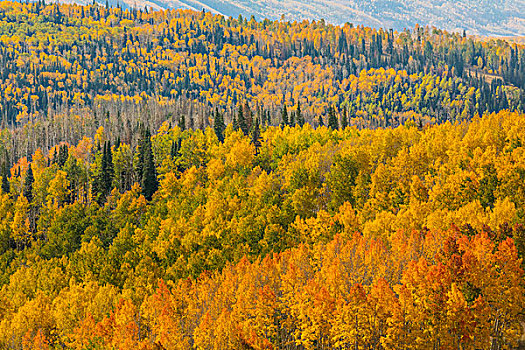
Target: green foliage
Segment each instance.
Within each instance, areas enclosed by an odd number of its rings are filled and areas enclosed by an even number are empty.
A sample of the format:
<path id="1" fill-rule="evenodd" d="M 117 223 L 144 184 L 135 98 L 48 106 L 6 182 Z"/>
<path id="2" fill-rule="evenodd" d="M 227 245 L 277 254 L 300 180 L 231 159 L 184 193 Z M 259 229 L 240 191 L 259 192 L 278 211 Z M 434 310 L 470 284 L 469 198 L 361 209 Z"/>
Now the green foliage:
<path id="1" fill-rule="evenodd" d="M 427 28 L 398 32 L 350 26 L 333 26 L 322 22 L 308 23 L 225 21 L 221 16 L 181 11 L 151 12 L 124 10 L 119 7 L 103 8 L 99 6 L 12 4 L 7 2 L 0 6 L 0 54 L 4 63 L 0 68 L 0 121 L 18 132 L 12 134 L 4 133 L 0 139 L 0 148 L 6 149 L 11 160 L 32 154 L 37 148 L 48 149 L 62 142 L 75 143 L 85 135 L 92 135 L 102 123 L 112 140 L 121 139 L 135 148 L 137 126 L 140 122 L 155 130 L 165 120 L 184 128 L 204 128 L 212 124 L 209 118 L 217 108 L 226 124 L 235 121 L 247 136 L 251 130 L 250 109 L 260 111 L 261 124 L 303 125 L 306 121 L 317 125 L 319 115 L 327 115 L 325 122 L 330 128 L 335 126 L 330 106 L 339 124 L 343 123 L 345 107 L 349 113 L 347 123 L 361 127 L 396 126 L 410 120 L 420 125 L 459 120 L 505 109 L 521 109 L 525 106 L 523 48 L 500 40 L 479 41 L 474 38 Z M 62 145 L 53 161 L 63 166 L 68 157 Z M 48 135 L 37 142 L 25 142 L 36 135 Z M 237 115 L 241 109 L 245 123 Z M 294 117 L 293 105 L 299 106 Z M 45 119 L 49 112 L 56 117 Z"/>
<path id="2" fill-rule="evenodd" d="M 146 129 L 140 141 L 139 152 L 139 157 L 138 178 L 140 181 L 142 192 L 147 200 L 151 200 L 153 194 L 157 191 L 158 187 L 157 171 L 155 165 L 153 155 L 151 139 L 151 135 L 149 129 Z"/>
<path id="3" fill-rule="evenodd" d="M 488 284 L 509 273 L 521 276 L 520 270 L 500 263 L 508 256 L 523 256 L 525 207 L 524 118 L 524 49 L 501 40 L 478 40 L 427 28 L 397 33 L 360 27 L 327 25 L 324 21 L 296 23 L 231 19 L 205 12 L 132 10 L 113 7 L 46 4 L 0 2 L 0 140 L 2 189 L 0 199 L 0 347 L 21 348 L 69 347 L 136 348 L 156 346 L 190 348 L 273 347 L 279 339 L 290 348 L 348 347 L 354 343 L 327 333 L 333 326 L 347 327 L 350 313 L 377 318 L 376 298 L 389 296 L 388 307 L 411 293 L 397 288 L 424 285 L 428 265 L 439 279 L 450 273 L 437 294 L 449 312 L 462 305 L 482 316 L 489 310 L 481 291 L 487 285 L 457 272 L 456 264 L 459 260 L 478 272 L 491 268 Z M 237 278 L 232 267 L 270 266 L 289 254 L 296 254 L 295 260 L 270 276 L 257 273 L 228 287 L 246 292 L 217 289 L 224 281 Z M 252 317 L 242 308 L 231 311 L 225 303 L 206 309 L 204 299 L 191 299 L 206 282 L 201 295 L 241 296 L 262 310 Z M 251 326 L 256 321 L 267 327 L 288 327 L 258 343 L 259 330 Z M 386 317 L 389 327 L 398 330 L 404 316 L 400 307 Z M 233 341 L 213 345 L 209 334 L 234 334 Z M 348 300 L 338 297 L 347 289 L 355 291 L 356 309 L 348 310 Z M 450 338 L 464 319 L 459 319 L 442 334 Z M 177 320 L 165 325 L 168 336 L 162 338 L 157 331 L 165 320 Z M 172 298 L 167 290 L 181 287 L 183 297 Z M 169 284 L 160 295 L 155 294 L 159 279 Z M 393 348 L 394 331 L 380 346 Z M 424 346 L 436 348 L 440 344 L 424 338 Z M 489 265 L 473 265 L 473 255 L 481 262 L 490 259 Z M 495 290 L 511 290 L 507 279 Z M 503 342 L 501 330 L 486 326 Z M 180 333 L 180 338 L 166 346 L 165 340 Z M 260 321 L 261 315 L 286 318 Z M 278 309 L 270 303 L 276 301 L 290 309 Z M 486 254 L 467 245 L 485 246 Z M 406 333 L 418 340 L 429 335 Z M 404 299 L 404 305 L 420 305 L 412 300 Z M 444 294 L 457 304 L 445 304 Z M 304 280 L 308 285 L 288 287 Z M 439 313 L 438 321 L 452 317 Z"/>
<path id="4" fill-rule="evenodd" d="M 331 106 L 330 105 L 328 112 L 328 127 L 334 130 L 339 129 L 339 123 L 335 114 L 334 108 Z"/>
<path id="5" fill-rule="evenodd" d="M 215 111 L 214 120 L 214 131 L 220 143 L 224 142 L 225 135 L 224 134 L 226 127 L 223 117 L 219 112 L 217 108 Z"/>
<path id="6" fill-rule="evenodd" d="M 27 170 L 25 178 L 24 180 L 23 193 L 23 194 L 30 203 L 33 199 L 33 188 L 34 178 L 32 168 L 30 164 Z"/>
<path id="7" fill-rule="evenodd" d="M 100 167 L 93 182 L 93 195 L 97 202 L 101 205 L 105 202 L 110 193 L 113 188 L 114 176 L 114 167 L 112 153 L 113 153 L 110 142 L 105 142 L 103 148 Z"/>

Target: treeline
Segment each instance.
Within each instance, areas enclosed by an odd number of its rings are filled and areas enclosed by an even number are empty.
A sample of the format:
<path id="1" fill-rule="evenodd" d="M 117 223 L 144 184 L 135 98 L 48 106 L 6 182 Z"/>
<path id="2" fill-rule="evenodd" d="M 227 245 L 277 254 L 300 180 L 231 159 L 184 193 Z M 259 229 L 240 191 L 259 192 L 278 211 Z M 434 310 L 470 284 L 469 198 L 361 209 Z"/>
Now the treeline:
<path id="1" fill-rule="evenodd" d="M 279 125 L 284 107 L 291 111 L 301 105 L 305 122 L 320 125 L 319 116 L 327 116 L 330 109 L 341 119 L 344 114 L 351 126 L 397 126 L 408 118 L 422 124 L 468 119 L 477 113 L 481 115 L 506 109 L 523 111 L 525 104 L 525 51 L 522 46 L 499 40 L 482 41 L 435 29 L 418 27 L 411 31 L 396 32 L 347 25 L 339 27 L 326 24 L 322 21 L 296 23 L 225 18 L 210 13 L 172 10 L 157 12 L 116 7 L 46 4 L 42 1 L 27 4 L 3 1 L 0 5 L 0 119 L 2 126 L 17 130 L 15 136 L 3 135 L 2 143 L 8 149 L 13 160 L 34 153 L 37 147 L 48 149 L 61 142 L 75 144 L 85 135 L 93 135 L 100 125 L 116 137 L 129 138 L 141 122 L 156 130 L 166 119 L 177 125 L 183 116 L 187 128 L 207 128 L 216 107 L 223 114 L 226 123 L 231 123 L 238 110 L 247 103 L 251 109 L 265 115 L 270 125 Z"/>
<path id="2" fill-rule="evenodd" d="M 225 126 L 217 110 L 215 128 L 191 130 L 165 124 L 150 136 L 147 126 L 141 126 L 137 146 L 110 141 L 104 129 L 74 145 L 61 144 L 48 153 L 37 151 L 30 159 L 22 158 L 2 176 L 0 203 L 0 343 L 7 348 L 110 348 L 114 346 L 133 348 L 339 348 L 423 349 L 457 347 L 468 349 L 514 346 L 521 336 L 524 282 L 521 258 L 525 251 L 524 210 L 525 206 L 524 115 L 507 111 L 455 124 L 448 123 L 422 128 L 409 124 L 392 129 L 332 129 L 322 126 L 264 126 L 256 116 L 247 130 L 248 116 L 236 114 L 236 123 Z"/>

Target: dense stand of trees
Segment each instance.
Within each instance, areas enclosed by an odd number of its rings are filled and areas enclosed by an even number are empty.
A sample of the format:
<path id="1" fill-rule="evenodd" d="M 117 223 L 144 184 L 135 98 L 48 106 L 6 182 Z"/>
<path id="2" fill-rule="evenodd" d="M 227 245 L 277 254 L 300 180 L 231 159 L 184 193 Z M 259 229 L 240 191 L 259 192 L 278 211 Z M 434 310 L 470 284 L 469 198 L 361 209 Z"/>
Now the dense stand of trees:
<path id="1" fill-rule="evenodd" d="M 355 126 L 336 130 L 323 126 L 262 126 L 256 117 L 247 136 L 239 126 L 184 130 L 167 122 L 153 134 L 143 125 L 138 146 L 109 142 L 104 129 L 74 145 L 59 145 L 46 154 L 38 150 L 30 159 L 22 158 L 9 170 L 0 197 L 0 345 L 9 348 L 170 348 L 341 349 L 350 347 L 360 349 L 510 348 L 516 345 L 522 334 L 525 287 L 522 259 L 525 252 L 525 166 L 524 159 L 525 119 L 523 113 L 501 112 L 457 124 L 448 123 L 422 128 L 411 124 L 391 129 L 360 129 Z"/>
<path id="2" fill-rule="evenodd" d="M 323 21 L 295 23 L 215 16 L 207 12 L 127 10 L 94 4 L 86 6 L 1 1 L 0 16 L 0 348 L 19 349 L 509 349 L 518 345 L 523 333 L 525 302 L 524 256 L 525 252 L 525 47 L 500 40 L 480 40 L 435 29 L 418 27 L 401 32 L 360 27 L 327 25 Z"/>
<path id="3" fill-rule="evenodd" d="M 118 137 L 127 142 L 138 142 L 138 125 L 144 124 L 155 130 L 165 121 L 195 129 L 209 127 L 216 108 L 223 116 L 225 123 L 232 123 L 246 103 L 263 124 L 276 125 L 302 123 L 296 116 L 298 104 L 302 104 L 301 118 L 314 125 L 327 124 L 330 108 L 338 119 L 346 118 L 349 124 L 363 127 L 396 126 L 409 119 L 421 124 L 468 119 L 477 113 L 481 115 L 509 108 L 523 111 L 525 104 L 525 48 L 500 40 L 481 40 L 430 28 L 417 27 L 412 31 L 396 32 L 350 25 L 339 27 L 326 24 L 322 21 L 296 23 L 225 18 L 210 13 L 172 10 L 157 12 L 116 7 L 45 4 L 41 1 L 27 4 L 3 1 L 0 5 L 0 124 L 17 132 L 2 135 L 0 142 L 8 151 L 12 161 L 32 153 L 39 147 L 48 149 L 61 142 L 78 143 L 84 135 L 93 135 L 102 124 L 115 142 Z M 288 111 L 287 120 L 282 119 L 284 110 Z"/>

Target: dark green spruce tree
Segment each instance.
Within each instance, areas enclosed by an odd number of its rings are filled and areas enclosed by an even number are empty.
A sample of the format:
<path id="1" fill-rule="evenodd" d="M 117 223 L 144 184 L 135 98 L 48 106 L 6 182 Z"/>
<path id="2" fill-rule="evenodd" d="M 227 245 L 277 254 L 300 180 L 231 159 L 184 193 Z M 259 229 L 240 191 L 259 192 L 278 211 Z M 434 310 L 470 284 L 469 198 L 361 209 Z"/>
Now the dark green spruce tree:
<path id="1" fill-rule="evenodd" d="M 135 179 L 138 184 L 142 184 L 142 179 L 144 164 L 144 152 L 143 150 L 145 146 L 145 138 L 146 130 L 142 124 L 139 124 L 138 130 L 140 137 L 138 141 L 136 153 L 136 163 L 134 160 Z"/>
<path id="2" fill-rule="evenodd" d="M 318 118 L 318 126 L 320 127 L 324 126 L 324 122 L 322 117 L 321 114 Z"/>
<path id="3" fill-rule="evenodd" d="M 258 118 L 255 118 L 255 121 L 252 132 L 251 142 L 255 147 L 256 156 L 258 153 L 259 155 L 259 150 L 261 146 L 261 142 L 260 140 L 261 138 L 260 123 Z"/>
<path id="4" fill-rule="evenodd" d="M 109 142 L 104 142 L 103 150 L 99 172 L 95 178 L 93 184 L 93 188 L 94 196 L 97 202 L 100 206 L 105 202 L 110 194 L 113 187 L 114 171 L 114 167 L 112 158 L 111 143 Z"/>
<path id="5" fill-rule="evenodd" d="M 150 147 L 146 147 L 144 157 L 145 160 L 143 177 L 142 178 L 142 191 L 144 195 L 147 200 L 151 200 L 153 195 L 158 189 L 158 183 L 157 174 L 154 162 L 153 154 L 151 146 L 151 141 L 147 144 Z"/>
<path id="6" fill-rule="evenodd" d="M 23 196 L 27 199 L 29 203 L 32 203 L 34 196 L 33 192 L 34 176 L 31 164 L 29 164 L 28 170 L 27 170 L 23 186 Z M 37 218 L 37 208 L 33 205 L 31 205 L 28 212 L 31 233 L 35 231 Z"/>
<path id="7" fill-rule="evenodd" d="M 10 191 L 10 185 L 8 179 L 8 173 L 7 166 L 4 164 L 2 167 L 2 181 L 1 188 L 3 193 L 8 194 Z"/>
<path id="8" fill-rule="evenodd" d="M 237 122 L 239 127 L 246 137 L 249 133 L 249 131 L 248 124 L 243 112 L 243 106 L 239 107 L 238 114 Z"/>
<path id="9" fill-rule="evenodd" d="M 289 125 L 289 121 L 287 109 L 286 104 L 285 104 L 282 110 L 281 114 L 282 126 Z"/>
<path id="10" fill-rule="evenodd" d="M 218 111 L 218 109 L 215 110 L 214 125 L 214 130 L 219 141 L 220 143 L 224 142 L 225 137 L 224 133 L 226 128 L 223 117 Z"/>
<path id="11" fill-rule="evenodd" d="M 239 124 L 236 117 L 235 118 L 235 114 L 233 117 L 232 124 L 233 128 L 235 131 L 239 130 Z"/>
<path id="12" fill-rule="evenodd" d="M 300 102 L 298 102 L 297 106 L 296 115 L 296 119 L 298 124 L 302 127 L 305 123 L 304 116 L 302 115 Z"/>
<path id="13" fill-rule="evenodd" d="M 141 172 L 138 176 L 142 190 L 142 193 L 147 200 L 151 200 L 153 195 L 158 189 L 158 184 L 157 173 L 154 161 L 153 153 L 152 149 L 151 136 L 149 129 L 146 129 L 141 140 L 139 144 L 139 161 L 143 164 L 138 168 Z"/>
<path id="14" fill-rule="evenodd" d="M 330 105 L 328 115 L 329 113 L 328 123 L 328 127 L 333 130 L 335 130 L 339 129 L 339 125 L 335 112 L 334 108 L 331 106 Z"/>
<path id="15" fill-rule="evenodd" d="M 34 177 L 32 169 L 31 164 L 29 164 L 29 167 L 26 173 L 25 180 L 24 179 L 23 194 L 26 199 L 27 199 L 29 203 L 31 203 L 33 199 L 33 189 Z"/>
<path id="16" fill-rule="evenodd" d="M 173 159 L 179 156 L 180 155 L 179 153 L 181 146 L 181 139 L 176 140 L 178 141 L 172 141 L 170 155 L 172 159 Z"/>
<path id="17" fill-rule="evenodd" d="M 57 151 L 55 147 L 53 153 L 52 158 L 52 162 L 49 164 L 53 164 L 57 163 L 58 158 L 57 153 Z"/>
<path id="18" fill-rule="evenodd" d="M 343 109 L 343 113 L 341 123 L 341 128 L 344 130 L 348 125 L 348 111 L 346 105 L 345 105 Z"/>
<path id="19" fill-rule="evenodd" d="M 105 143 L 105 150 L 102 165 L 102 174 L 101 172 L 104 195 L 107 197 L 110 194 L 113 187 L 114 172 L 114 168 L 112 156 L 111 144 L 109 141 Z"/>
<path id="20" fill-rule="evenodd" d="M 58 157 L 57 161 L 58 165 L 62 168 L 66 162 L 68 158 L 68 149 L 67 145 L 63 145 L 59 147 Z"/>

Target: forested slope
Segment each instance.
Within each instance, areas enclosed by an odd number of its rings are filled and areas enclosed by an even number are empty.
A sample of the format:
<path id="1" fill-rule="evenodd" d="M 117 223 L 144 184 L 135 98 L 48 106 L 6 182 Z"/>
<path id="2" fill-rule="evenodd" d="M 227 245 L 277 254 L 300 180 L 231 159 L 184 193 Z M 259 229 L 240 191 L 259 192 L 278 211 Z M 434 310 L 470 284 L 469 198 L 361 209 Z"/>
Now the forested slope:
<path id="1" fill-rule="evenodd" d="M 110 145 L 104 130 L 74 146 L 61 146 L 47 156 L 39 152 L 16 163 L 1 196 L 0 219 L 2 273 L 0 339 L 4 346 L 19 348 L 26 342 L 46 342 L 54 347 L 83 348 L 87 346 L 130 348 L 305 348 L 381 347 L 426 349 L 436 344 L 472 349 L 489 347 L 491 336 L 500 346 L 514 344 L 521 335 L 520 321 L 525 301 L 521 257 L 525 249 L 524 206 L 525 196 L 524 115 L 503 112 L 455 124 L 446 123 L 421 129 L 415 126 L 371 130 L 348 127 L 344 130 L 305 127 L 263 127 L 259 137 L 248 137 L 228 125 L 222 143 L 213 129 L 191 131 L 165 125 L 149 139 L 147 129 L 136 153 L 126 144 Z M 155 194 L 156 182 L 149 176 L 157 170 L 160 181 Z M 134 181 L 125 179 L 132 172 Z"/>
<path id="2" fill-rule="evenodd" d="M 522 334 L 525 286 L 522 256 L 525 251 L 525 93 L 525 49 L 501 40 L 482 41 L 425 27 L 402 33 L 319 23 L 257 22 L 186 11 L 152 12 L 90 6 L 0 2 L 0 179 L 0 348 L 15 349 L 402 349 L 500 349 L 516 347 Z"/>
<path id="3" fill-rule="evenodd" d="M 268 19 L 277 21 L 282 16 L 289 21 L 316 20 L 323 19 L 332 24 L 341 25 L 348 22 L 361 25 L 373 27 L 393 28 L 399 30 L 406 28 L 412 28 L 417 24 L 426 24 L 430 26 L 458 32 L 465 30 L 470 34 L 479 35 L 506 36 L 519 36 L 525 34 L 525 3 L 519 0 L 500 1 L 496 0 L 468 0 L 458 1 L 444 0 L 436 2 L 417 0 L 375 0 L 371 1 L 359 0 L 297 0 L 293 1 L 263 0 L 145 0 L 138 1 L 130 0 L 119 1 L 113 0 L 105 1 L 101 0 L 100 4 L 108 3 L 114 5 L 119 3 L 124 6 L 159 9 L 174 9 L 180 8 L 198 11 L 203 9 L 227 16 L 237 17 L 241 15 L 249 18 L 253 15 L 258 20 Z M 65 2 L 84 4 L 89 4 L 93 1 L 83 0 L 69 0 Z"/>
<path id="4" fill-rule="evenodd" d="M 328 25 L 321 21 L 297 23 L 226 18 L 202 12 L 174 11 L 151 12 L 98 6 L 46 5 L 41 2 L 25 4 L 2 1 L 0 7 L 0 123 L 16 131 L 1 134 L 0 145 L 7 150 L 10 162 L 32 153 L 39 147 L 47 150 L 60 142 L 75 144 L 85 136 L 93 136 L 99 125 L 103 125 L 114 143 L 118 137 L 135 146 L 139 121 L 156 131 L 165 120 L 177 125 L 183 116 L 186 127 L 201 128 L 208 127 L 215 108 L 225 115 L 226 122 L 231 122 L 240 107 L 247 104 L 255 115 L 273 125 L 281 124 L 284 106 L 290 114 L 300 106 L 306 121 L 317 126 L 319 115 L 326 116 L 331 106 L 339 118 L 346 113 L 349 124 L 363 127 L 396 126 L 409 118 L 421 124 L 468 119 L 477 113 L 493 112 L 508 108 L 523 111 L 525 103 L 525 51 L 523 47 L 500 40 L 481 41 L 435 29 L 418 27 L 413 31 L 395 32 L 348 25 L 341 27 Z"/>

